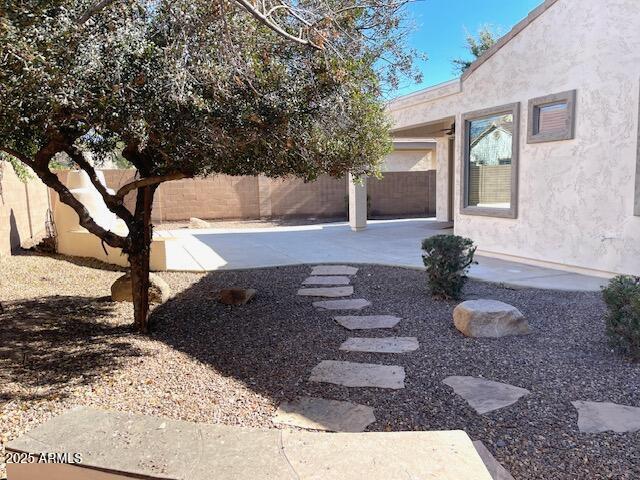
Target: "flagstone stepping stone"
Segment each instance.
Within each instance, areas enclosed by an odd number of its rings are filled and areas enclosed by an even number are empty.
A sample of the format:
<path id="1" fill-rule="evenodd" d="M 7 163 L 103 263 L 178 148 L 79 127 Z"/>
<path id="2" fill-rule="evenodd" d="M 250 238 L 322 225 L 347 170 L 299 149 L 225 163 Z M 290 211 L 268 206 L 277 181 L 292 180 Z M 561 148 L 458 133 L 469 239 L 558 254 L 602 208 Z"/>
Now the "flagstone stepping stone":
<path id="1" fill-rule="evenodd" d="M 312 371 L 308 381 L 316 382 L 329 383 L 350 387 L 372 387 L 394 389 L 400 389 L 404 388 L 405 371 L 403 367 L 349 362 L 343 361 L 326 360 L 321 362 Z"/>
<path id="2" fill-rule="evenodd" d="M 353 337 L 348 339 L 340 346 L 340 350 L 355 352 L 391 353 L 404 353 L 414 351 L 420 347 L 416 337 L 395 337 L 373 338 Z"/>
<path id="3" fill-rule="evenodd" d="M 310 276 L 303 281 L 303 285 L 347 285 L 350 283 L 350 279 L 346 276 Z"/>
<path id="4" fill-rule="evenodd" d="M 360 310 L 366 307 L 371 305 L 371 303 L 364 299 L 346 299 L 342 300 L 331 300 L 319 301 L 313 302 L 313 306 L 319 309 L 328 310 Z"/>
<path id="5" fill-rule="evenodd" d="M 586 433 L 599 433 L 608 431 L 612 431 L 617 433 L 632 432 L 640 430 L 640 408 L 636 407 L 606 402 L 573 401 L 572 404 L 578 412 L 578 427 L 581 432 Z"/>
<path id="6" fill-rule="evenodd" d="M 513 476 L 504 468 L 502 464 L 498 462 L 495 458 L 482 442 L 478 440 L 472 442 L 476 450 L 490 474 L 493 480 L 514 480 Z"/>
<path id="7" fill-rule="evenodd" d="M 462 397 L 478 414 L 484 414 L 510 405 L 518 401 L 519 398 L 530 393 L 528 390 L 507 384 L 469 376 L 450 376 L 443 380 L 443 383 L 453 388 L 454 392 Z"/>
<path id="8" fill-rule="evenodd" d="M 368 316 L 334 316 L 334 320 L 342 326 L 350 330 L 384 329 L 393 328 L 400 322 L 401 318 L 390 315 L 372 315 Z"/>
<path id="9" fill-rule="evenodd" d="M 327 297 L 342 297 L 349 296 L 353 294 L 354 290 L 353 286 L 339 286 L 337 287 L 330 287 L 308 288 L 303 288 L 298 290 L 297 295 L 302 296 Z"/>
<path id="10" fill-rule="evenodd" d="M 373 408 L 367 406 L 349 402 L 310 397 L 304 396 L 290 402 L 283 402 L 278 408 L 272 421 L 277 424 L 284 424 L 309 429 L 340 432 L 363 432 L 368 425 L 376 421 Z"/>
<path id="11" fill-rule="evenodd" d="M 357 273 L 358 269 L 354 267 L 342 265 L 320 265 L 314 267 L 311 273 L 312 276 L 321 275 L 354 275 Z"/>
<path id="12" fill-rule="evenodd" d="M 467 337 L 482 337 L 497 338 L 510 335 L 521 335 L 530 333 L 527 320 L 516 307 L 496 300 L 479 299 L 465 301 L 456 306 L 453 312 L 454 326 Z"/>

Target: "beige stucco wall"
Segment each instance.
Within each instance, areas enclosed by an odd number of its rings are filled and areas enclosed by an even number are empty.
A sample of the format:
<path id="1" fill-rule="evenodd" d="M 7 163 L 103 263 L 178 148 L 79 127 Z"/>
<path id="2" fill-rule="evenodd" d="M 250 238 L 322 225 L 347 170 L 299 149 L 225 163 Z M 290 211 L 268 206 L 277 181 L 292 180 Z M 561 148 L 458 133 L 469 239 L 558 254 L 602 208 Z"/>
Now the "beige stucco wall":
<path id="1" fill-rule="evenodd" d="M 10 163 L 0 160 L 0 257 L 7 256 L 22 245 L 29 245 L 37 241 L 45 234 L 47 214 L 49 207 L 49 200 L 47 187 L 37 178 L 33 178 L 24 183 L 18 178 Z"/>
<path id="2" fill-rule="evenodd" d="M 381 166 L 382 172 L 399 172 L 422 171 L 435 170 L 435 156 L 433 150 L 418 149 L 414 150 L 396 150 L 386 156 Z"/>
<path id="3" fill-rule="evenodd" d="M 582 0 L 559 0 L 463 81 L 461 93 L 445 92 L 441 97 L 425 102 L 412 103 L 408 99 L 389 108 L 397 129 L 426 124 L 454 114 L 459 127 L 462 113 L 514 102 L 521 102 L 518 219 L 506 219 L 459 214 L 461 156 L 461 136 L 459 131 L 456 140 L 455 185 L 455 233 L 473 238 L 483 251 L 608 272 L 640 274 L 640 217 L 633 217 L 634 187 L 638 126 L 640 66 L 640 9 L 637 0 Z M 528 145 L 526 141 L 527 103 L 530 98 L 577 89 L 576 138 L 572 140 Z"/>

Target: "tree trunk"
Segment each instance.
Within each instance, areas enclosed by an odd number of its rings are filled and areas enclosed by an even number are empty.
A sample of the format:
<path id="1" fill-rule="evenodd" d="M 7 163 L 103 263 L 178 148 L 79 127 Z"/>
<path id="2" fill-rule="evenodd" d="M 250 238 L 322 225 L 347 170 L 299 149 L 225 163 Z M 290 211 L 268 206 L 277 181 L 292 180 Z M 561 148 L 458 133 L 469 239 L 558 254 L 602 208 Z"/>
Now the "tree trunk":
<path id="1" fill-rule="evenodd" d="M 130 244 L 128 254 L 131 269 L 132 291 L 134 311 L 134 324 L 137 330 L 142 333 L 149 333 L 149 286 L 150 252 L 152 237 L 152 229 L 151 218 L 153 198 L 157 185 L 138 188 L 134 223 L 130 229 Z"/>

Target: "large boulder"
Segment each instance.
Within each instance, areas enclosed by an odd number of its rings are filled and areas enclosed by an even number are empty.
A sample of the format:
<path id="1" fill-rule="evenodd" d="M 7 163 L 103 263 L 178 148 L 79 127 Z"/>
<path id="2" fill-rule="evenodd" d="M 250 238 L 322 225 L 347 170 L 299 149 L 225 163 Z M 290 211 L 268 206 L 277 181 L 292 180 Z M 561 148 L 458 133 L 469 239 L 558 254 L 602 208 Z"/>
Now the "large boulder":
<path id="1" fill-rule="evenodd" d="M 130 274 L 128 271 L 126 274 L 118 278 L 111 286 L 111 297 L 113 301 L 122 302 L 133 302 L 131 278 Z M 169 299 L 171 295 L 171 290 L 168 284 L 161 278 L 154 274 L 150 274 L 149 299 L 150 303 L 163 303 Z"/>
<path id="2" fill-rule="evenodd" d="M 528 322 L 519 310 L 513 306 L 496 300 L 479 299 L 463 302 L 454 308 L 453 315 L 454 323 L 456 328 L 465 335 L 471 337 L 484 337 L 497 338 L 510 335 L 520 335 L 529 333 Z"/>

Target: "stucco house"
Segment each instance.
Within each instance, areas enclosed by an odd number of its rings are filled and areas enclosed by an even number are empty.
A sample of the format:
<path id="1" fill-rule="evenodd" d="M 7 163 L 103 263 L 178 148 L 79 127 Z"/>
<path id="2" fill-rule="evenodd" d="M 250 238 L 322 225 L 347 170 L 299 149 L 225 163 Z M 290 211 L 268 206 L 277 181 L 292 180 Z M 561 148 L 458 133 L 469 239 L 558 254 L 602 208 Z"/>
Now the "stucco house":
<path id="1" fill-rule="evenodd" d="M 393 133 L 396 145 L 435 146 L 437 218 L 444 221 L 453 221 L 455 234 L 472 238 L 484 255 L 602 276 L 618 273 L 640 274 L 640 119 L 640 0 L 547 0 L 532 12 L 477 61 L 460 78 L 392 100 L 387 107 L 394 125 Z M 393 155 L 418 156 L 416 151 L 398 149 Z"/>

